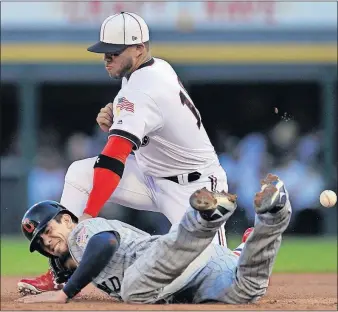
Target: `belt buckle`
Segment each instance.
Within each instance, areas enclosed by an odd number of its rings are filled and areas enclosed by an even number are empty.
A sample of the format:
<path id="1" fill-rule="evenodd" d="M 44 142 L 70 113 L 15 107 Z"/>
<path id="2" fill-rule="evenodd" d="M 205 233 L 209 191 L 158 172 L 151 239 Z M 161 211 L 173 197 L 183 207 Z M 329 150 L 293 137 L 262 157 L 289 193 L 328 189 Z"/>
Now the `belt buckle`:
<path id="1" fill-rule="evenodd" d="M 188 178 L 188 174 L 186 173 L 182 174 L 177 176 L 178 180 L 178 183 L 181 185 L 185 185 L 189 183 Z"/>

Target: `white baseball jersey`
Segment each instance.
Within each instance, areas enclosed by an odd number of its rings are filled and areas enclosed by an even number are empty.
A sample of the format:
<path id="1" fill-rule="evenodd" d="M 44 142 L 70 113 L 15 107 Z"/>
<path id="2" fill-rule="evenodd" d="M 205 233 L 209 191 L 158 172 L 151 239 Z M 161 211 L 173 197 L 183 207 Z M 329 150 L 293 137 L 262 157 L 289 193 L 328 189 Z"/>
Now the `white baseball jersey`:
<path id="1" fill-rule="evenodd" d="M 122 87 L 114 100 L 113 106 L 114 122 L 110 129 L 109 135 L 121 136 L 129 140 L 133 143 L 137 162 L 141 170 L 146 174 L 155 177 L 167 177 L 200 170 L 218 161 L 217 155 L 203 126 L 200 115 L 172 67 L 165 61 L 157 58 L 153 58 L 130 75 L 129 79 L 123 78 Z"/>
<path id="2" fill-rule="evenodd" d="M 95 286 L 108 293 L 113 297 L 120 299 L 119 295 L 125 270 L 139 257 L 139 253 L 150 247 L 150 242 L 157 239 L 158 236 L 152 236 L 145 232 L 125 223 L 115 220 L 109 220 L 102 218 L 94 218 L 85 220 L 79 223 L 71 233 L 68 238 L 68 244 L 70 253 L 75 261 L 78 263 L 82 260 L 83 255 L 90 238 L 96 234 L 107 231 L 112 232 L 116 235 L 119 241 L 119 247 L 108 264 L 92 282 Z"/>

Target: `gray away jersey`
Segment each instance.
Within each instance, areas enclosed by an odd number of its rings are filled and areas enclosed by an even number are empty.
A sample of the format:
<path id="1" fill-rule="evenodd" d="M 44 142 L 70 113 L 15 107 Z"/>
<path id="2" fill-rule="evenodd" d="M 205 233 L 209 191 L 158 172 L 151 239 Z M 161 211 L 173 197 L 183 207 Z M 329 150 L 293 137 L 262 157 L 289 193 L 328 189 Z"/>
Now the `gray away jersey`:
<path id="1" fill-rule="evenodd" d="M 153 236 L 128 224 L 115 220 L 107 220 L 103 218 L 94 218 L 85 220 L 79 223 L 69 236 L 68 241 L 69 250 L 74 260 L 78 263 L 82 260 L 83 255 L 90 238 L 96 234 L 103 232 L 113 232 L 119 240 L 119 247 L 108 264 L 102 271 L 92 282 L 95 286 L 116 298 L 121 299 L 119 295 L 125 270 L 131 265 L 132 265 L 144 250 L 150 247 L 150 242 L 156 239 L 159 236 Z"/>
<path id="2" fill-rule="evenodd" d="M 272 269 L 282 238 L 282 234 L 288 226 L 291 216 L 291 206 L 289 200 L 283 209 L 275 214 L 264 214 L 258 215 L 254 230 L 248 239 L 239 258 L 235 257 L 232 251 L 219 245 L 210 244 L 214 236 L 214 231 L 232 214 L 227 214 L 217 223 L 202 224 L 198 213 L 191 208 L 184 216 L 181 222 L 173 227 L 166 236 L 152 236 L 134 227 L 119 221 L 100 218 L 88 219 L 77 225 L 68 238 L 69 249 L 75 261 L 80 262 L 89 240 L 95 234 L 106 231 L 116 233 L 121 244 L 107 265 L 92 282 L 99 288 L 114 297 L 129 302 L 149 303 L 168 302 L 181 302 L 187 300 L 192 303 L 200 303 L 210 301 L 229 303 L 245 303 L 255 301 L 265 294 Z M 198 260 L 195 266 L 191 266 L 193 259 Z"/>

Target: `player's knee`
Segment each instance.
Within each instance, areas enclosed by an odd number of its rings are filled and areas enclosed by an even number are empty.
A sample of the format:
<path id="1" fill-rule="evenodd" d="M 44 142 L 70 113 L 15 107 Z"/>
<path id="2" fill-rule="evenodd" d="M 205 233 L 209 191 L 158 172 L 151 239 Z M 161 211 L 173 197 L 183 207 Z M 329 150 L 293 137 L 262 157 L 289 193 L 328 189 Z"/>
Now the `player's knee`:
<path id="1" fill-rule="evenodd" d="M 150 292 L 143 288 L 142 287 L 142 283 L 139 283 L 136 278 L 135 273 L 136 272 L 128 272 L 128 269 L 125 275 L 123 282 L 121 286 L 121 290 L 120 294 L 123 301 L 123 302 L 130 303 L 153 303 L 154 297 L 151 291 Z"/>
<path id="2" fill-rule="evenodd" d="M 123 301 L 123 302 L 128 303 L 137 303 L 134 300 L 136 299 L 134 294 L 132 294 L 128 292 L 124 292 L 122 293 L 121 291 L 121 297 Z"/>
<path id="3" fill-rule="evenodd" d="M 68 168 L 65 178 L 66 181 L 72 182 L 78 180 L 80 180 L 79 179 L 83 173 L 81 172 L 82 164 L 82 160 L 78 160 L 80 161 L 74 161 Z"/>
<path id="4" fill-rule="evenodd" d="M 134 296 L 133 286 L 132 288 L 133 283 L 128 283 L 129 279 L 128 278 L 128 270 L 126 270 L 123 281 L 121 287 L 120 295 L 123 301 L 124 302 L 129 303 L 132 298 L 133 294 Z"/>
<path id="5" fill-rule="evenodd" d="M 142 298 L 136 294 L 136 292 L 129 288 L 130 289 L 124 288 L 122 287 L 120 296 L 121 295 L 123 302 L 130 303 L 141 303 L 140 299 Z"/>
<path id="6" fill-rule="evenodd" d="M 66 174 L 65 179 L 66 182 L 73 184 L 82 186 L 86 188 L 90 187 L 92 182 L 93 170 L 94 159 L 84 159 L 82 160 L 74 161 L 69 167 Z"/>
<path id="7" fill-rule="evenodd" d="M 131 304 L 149 304 L 158 303 L 157 298 L 156 296 L 149 293 L 132 292 L 128 291 L 123 291 L 125 292 L 121 292 L 121 297 L 123 301 L 123 302 Z"/>

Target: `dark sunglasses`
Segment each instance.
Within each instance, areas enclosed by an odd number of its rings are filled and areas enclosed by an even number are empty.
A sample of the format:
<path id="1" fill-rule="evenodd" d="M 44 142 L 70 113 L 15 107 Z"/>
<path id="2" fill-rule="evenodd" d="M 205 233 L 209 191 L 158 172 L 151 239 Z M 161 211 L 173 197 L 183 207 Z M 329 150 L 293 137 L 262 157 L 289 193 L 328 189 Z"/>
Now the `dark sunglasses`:
<path id="1" fill-rule="evenodd" d="M 126 47 L 121 50 L 117 52 L 109 53 L 104 53 L 105 58 L 110 59 L 114 58 L 112 57 L 117 57 L 123 53 L 128 47 L 128 46 Z"/>
<path id="2" fill-rule="evenodd" d="M 123 51 L 118 51 L 120 52 L 110 53 L 104 53 L 104 58 L 107 59 L 112 59 L 114 57 L 118 57 L 121 53 L 122 55 Z"/>
<path id="3" fill-rule="evenodd" d="M 105 59 L 112 59 L 113 57 L 117 57 L 123 53 L 124 51 L 130 47 L 134 46 L 138 46 L 141 44 L 134 44 L 136 45 L 131 45 L 127 46 L 121 50 L 117 52 L 111 53 L 104 53 Z"/>

